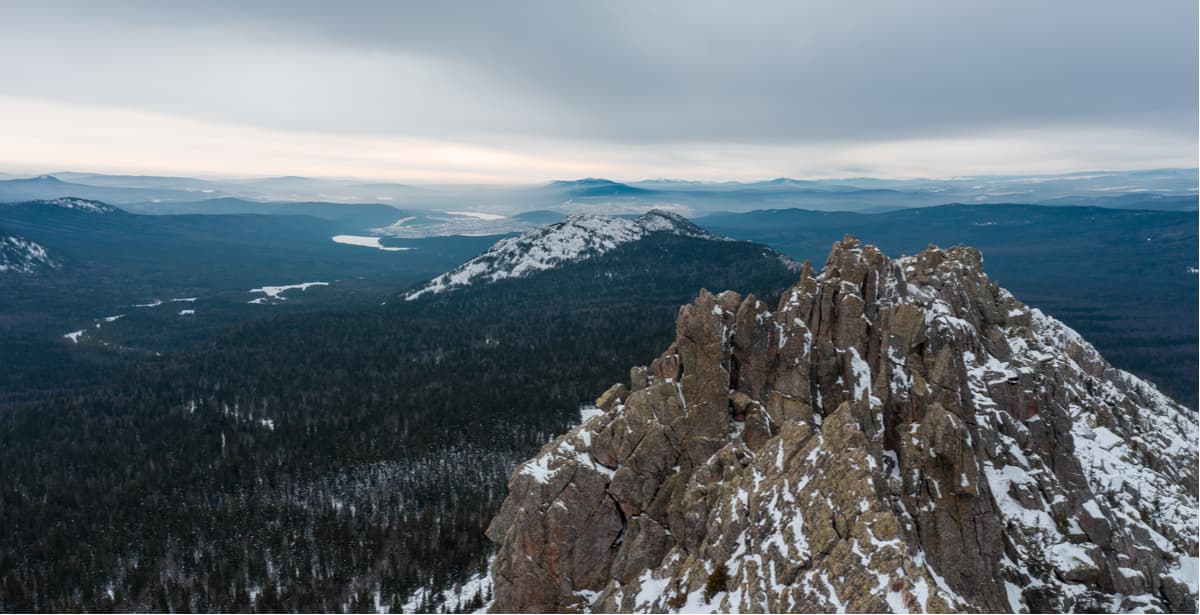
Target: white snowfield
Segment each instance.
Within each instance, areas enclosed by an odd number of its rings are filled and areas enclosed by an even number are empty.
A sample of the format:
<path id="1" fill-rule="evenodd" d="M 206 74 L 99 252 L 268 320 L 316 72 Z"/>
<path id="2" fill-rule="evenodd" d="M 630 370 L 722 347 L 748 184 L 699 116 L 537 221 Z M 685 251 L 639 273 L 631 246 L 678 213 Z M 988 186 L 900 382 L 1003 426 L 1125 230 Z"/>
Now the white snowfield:
<path id="1" fill-rule="evenodd" d="M 287 299 L 283 295 L 286 291 L 295 290 L 307 291 L 308 288 L 316 286 L 329 286 L 327 282 L 316 281 L 312 282 L 306 282 L 297 284 L 277 286 L 265 286 L 249 290 L 250 293 L 261 293 L 265 296 L 247 302 L 253 304 L 263 304 L 268 302 L 268 300 L 282 301 Z"/>
<path id="2" fill-rule="evenodd" d="M 0 273 L 11 272 L 15 273 L 30 274 L 34 273 L 45 267 L 52 268 L 58 268 L 59 264 L 50 258 L 45 248 L 37 243 L 19 236 L 10 235 L 8 236 L 0 236 Z"/>
<path id="3" fill-rule="evenodd" d="M 351 235 L 336 235 L 331 238 L 333 242 L 341 244 L 372 248 L 387 251 L 405 251 L 413 249 L 408 247 L 400 247 L 382 246 L 380 237 Z"/>
<path id="4" fill-rule="evenodd" d="M 414 300 L 427 294 L 435 294 L 476 283 L 489 283 L 508 278 L 519 278 L 540 271 L 602 255 L 622 245 L 637 241 L 653 233 L 664 233 L 720 241 L 725 239 L 704 230 L 677 214 L 653 210 L 635 219 L 590 215 L 577 215 L 560 222 L 500 241 L 483 254 L 440 276 L 406 295 L 406 300 Z"/>
<path id="5" fill-rule="evenodd" d="M 447 588 L 433 588 L 429 586 L 424 586 L 414 590 L 403 606 L 403 613 L 415 613 L 420 612 L 421 607 L 428 598 L 433 604 L 456 609 L 452 612 L 466 612 L 460 609 L 462 605 L 468 604 L 475 596 L 490 595 L 493 590 L 494 584 L 489 567 L 485 572 L 473 574 L 464 581 Z M 383 614 L 388 612 L 382 603 L 378 591 L 376 597 L 376 611 Z M 468 612 L 477 613 L 485 613 L 491 605 L 490 601 L 485 603 L 477 610 Z"/>
<path id="6" fill-rule="evenodd" d="M 460 236 L 494 236 L 515 233 L 526 232 L 537 227 L 535 223 L 519 218 L 512 218 L 494 214 L 466 211 L 444 212 L 431 211 L 422 217 L 407 216 L 383 227 L 372 229 L 372 233 L 399 238 L 414 238 Z"/>
<path id="7" fill-rule="evenodd" d="M 471 217 L 491 221 L 504 219 L 506 216 L 490 213 L 470 211 L 447 211 L 447 213 L 454 215 Z"/>

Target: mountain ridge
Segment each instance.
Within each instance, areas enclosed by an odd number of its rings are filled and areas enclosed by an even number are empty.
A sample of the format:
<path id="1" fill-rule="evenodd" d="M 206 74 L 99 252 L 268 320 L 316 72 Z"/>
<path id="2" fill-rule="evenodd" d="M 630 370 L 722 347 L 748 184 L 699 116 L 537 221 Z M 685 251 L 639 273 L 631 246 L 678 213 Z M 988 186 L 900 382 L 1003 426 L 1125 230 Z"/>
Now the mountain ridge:
<path id="1" fill-rule="evenodd" d="M 40 178 L 8 176 L 0 180 L 0 202 L 69 196 L 94 198 L 120 205 L 181 205 L 205 198 L 227 196 L 266 202 L 295 202 L 384 203 L 402 209 L 477 209 L 510 215 L 524 209 L 557 209 L 567 212 L 595 210 L 606 205 L 609 211 L 641 212 L 654 207 L 675 207 L 696 215 L 722 210 L 799 206 L 821 210 L 870 212 L 938 205 L 951 202 L 986 202 L 1013 201 L 1029 203 L 1195 211 L 1196 169 L 1159 169 L 1148 171 L 1109 171 L 1037 176 L 988 176 L 933 179 L 837 178 L 810 179 L 778 178 L 753 181 L 713 182 L 672 179 L 621 181 L 593 177 L 506 186 L 477 184 L 409 185 L 344 178 L 283 177 L 234 179 L 106 175 L 91 173 L 65 172 Z"/>
<path id="2" fill-rule="evenodd" d="M 57 269 L 62 266 L 49 255 L 44 246 L 18 235 L 7 234 L 0 228 L 0 274 L 8 272 L 22 274 L 33 274 L 46 269 Z"/>
<path id="3" fill-rule="evenodd" d="M 55 207 L 68 210 L 73 210 L 95 214 L 108 214 L 120 212 L 121 210 L 98 200 L 75 197 L 60 197 L 51 199 L 37 199 L 20 202 L 0 204 L 0 207 L 15 207 L 22 206 L 45 207 Z"/>
<path id="4" fill-rule="evenodd" d="M 597 399 L 597 413 L 512 472 L 507 499 L 487 532 L 499 548 L 492 564 L 496 611 L 548 610 L 641 611 L 940 611 L 1195 610 L 1196 600 L 1197 417 L 1150 385 L 1110 365 L 1073 330 L 1021 302 L 986 277 L 978 250 L 935 248 L 895 261 L 849 237 L 835 245 L 821 274 L 807 267 L 774 312 L 753 296 L 705 293 L 678 313 L 676 342 L 647 367 L 638 367 Z"/>
<path id="5" fill-rule="evenodd" d="M 529 231 L 519 236 L 503 239 L 481 255 L 446 273 L 406 293 L 405 300 L 412 301 L 426 295 L 434 295 L 480 282 L 487 283 L 509 278 L 518 278 L 565 264 L 584 260 L 604 254 L 622 245 L 641 240 L 659 233 L 712 241 L 732 241 L 703 229 L 682 216 L 662 210 L 652 210 L 634 219 L 586 214 L 573 215 L 562 221 Z M 778 255 L 784 263 L 794 265 L 786 256 Z"/>

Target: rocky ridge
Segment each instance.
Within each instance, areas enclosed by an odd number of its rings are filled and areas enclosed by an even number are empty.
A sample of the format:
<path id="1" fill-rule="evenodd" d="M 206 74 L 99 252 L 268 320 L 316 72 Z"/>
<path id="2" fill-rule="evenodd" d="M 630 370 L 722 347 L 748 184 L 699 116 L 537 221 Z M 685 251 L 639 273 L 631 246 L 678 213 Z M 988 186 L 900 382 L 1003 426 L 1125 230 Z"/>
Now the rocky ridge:
<path id="1" fill-rule="evenodd" d="M 7 273 L 32 274 L 47 269 L 56 269 L 60 267 L 59 263 L 50 257 L 46 250 L 42 245 L 17 235 L 8 235 L 0 234 L 0 273 Z"/>
<path id="2" fill-rule="evenodd" d="M 410 301 L 429 294 L 435 294 L 478 283 L 487 283 L 509 278 L 518 278 L 566 264 L 602 255 L 621 246 L 659 233 L 715 241 L 729 241 L 705 230 L 683 217 L 667 211 L 652 210 L 635 219 L 594 215 L 573 215 L 562 221 L 499 241 L 483 254 L 407 293 L 404 297 Z M 793 263 L 786 256 L 775 255 L 786 263 Z"/>
<path id="3" fill-rule="evenodd" d="M 930 249 L 896 260 L 849 237 L 835 245 L 820 274 L 806 264 L 798 281 L 773 310 L 753 296 L 703 293 L 678 313 L 676 341 L 660 356 L 599 396 L 597 415 L 552 442 L 511 474 L 508 497 L 487 532 L 498 548 L 492 563 L 496 611 L 892 611 L 1193 611 L 1197 605 L 1197 416 L 1136 377 L 1112 367 L 1074 331 L 1036 309 L 1030 309 L 985 276 L 980 253 L 972 248 Z"/>
<path id="4" fill-rule="evenodd" d="M 55 199 L 36 201 L 33 203 L 44 205 L 92 213 L 99 213 L 103 214 L 116 212 L 116 209 L 102 202 L 93 200 L 74 197 L 64 197 Z"/>

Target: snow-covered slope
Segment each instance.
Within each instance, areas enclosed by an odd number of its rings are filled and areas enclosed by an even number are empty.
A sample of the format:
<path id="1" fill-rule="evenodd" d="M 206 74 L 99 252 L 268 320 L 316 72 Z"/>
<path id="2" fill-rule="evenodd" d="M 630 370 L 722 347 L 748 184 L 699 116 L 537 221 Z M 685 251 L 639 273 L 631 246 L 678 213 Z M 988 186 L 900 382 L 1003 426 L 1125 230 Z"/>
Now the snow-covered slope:
<path id="1" fill-rule="evenodd" d="M 528 232 L 542 225 L 528 215 L 504 216 L 492 213 L 461 210 L 459 211 L 431 211 L 405 216 L 387 226 L 373 229 L 373 234 L 409 239 L 414 238 L 460 236 L 486 236 Z M 559 215 L 554 221 L 560 220 L 564 217 Z"/>
<path id="2" fill-rule="evenodd" d="M 50 206 L 92 213 L 114 213 L 116 209 L 99 201 L 72 197 L 65 197 L 51 200 L 38 201 L 38 203 Z"/>
<path id="3" fill-rule="evenodd" d="M 719 241 L 726 239 L 708 232 L 679 215 L 659 210 L 653 210 L 635 219 L 590 215 L 576 215 L 557 223 L 502 240 L 478 257 L 408 293 L 405 299 L 413 300 L 425 295 L 438 293 L 480 282 L 487 283 L 509 278 L 518 278 L 540 271 L 602 255 L 622 245 L 637 241 L 657 233 Z"/>
<path id="4" fill-rule="evenodd" d="M 32 241 L 16 235 L 8 235 L 0 234 L 0 273 L 11 273 L 32 274 L 48 268 L 52 269 L 59 268 L 59 264 L 51 258 L 44 247 Z"/>

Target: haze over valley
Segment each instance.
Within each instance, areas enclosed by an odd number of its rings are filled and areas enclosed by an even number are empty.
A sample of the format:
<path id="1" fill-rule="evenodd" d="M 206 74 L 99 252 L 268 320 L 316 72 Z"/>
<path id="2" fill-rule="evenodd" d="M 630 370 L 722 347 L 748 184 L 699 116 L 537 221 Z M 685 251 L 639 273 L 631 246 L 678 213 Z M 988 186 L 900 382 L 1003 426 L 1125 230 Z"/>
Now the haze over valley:
<path id="1" fill-rule="evenodd" d="M 209 2 L 195 5 L 57 0 L 12 5 L 1 23 L 0 174 L 0 612 L 1196 612 L 1200 593 L 1200 324 L 1200 196 L 1195 3 L 1070 2 L 558 3 Z"/>

